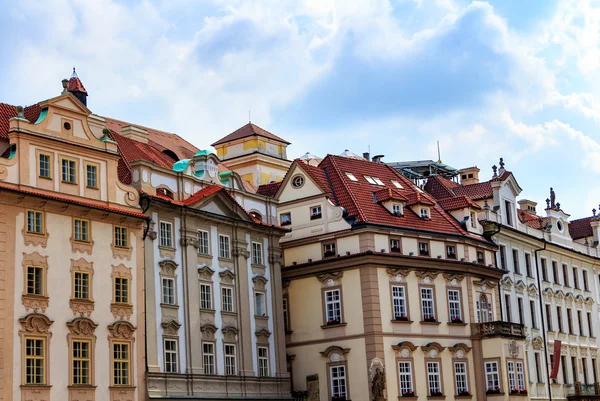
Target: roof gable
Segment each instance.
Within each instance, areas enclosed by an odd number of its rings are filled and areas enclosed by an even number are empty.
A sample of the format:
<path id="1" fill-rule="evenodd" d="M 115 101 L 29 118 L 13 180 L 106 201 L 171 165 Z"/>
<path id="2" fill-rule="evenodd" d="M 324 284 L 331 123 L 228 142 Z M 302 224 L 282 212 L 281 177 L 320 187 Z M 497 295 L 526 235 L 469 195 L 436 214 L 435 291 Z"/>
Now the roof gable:
<path id="1" fill-rule="evenodd" d="M 303 162 L 299 160 L 295 160 L 290 167 L 280 186 L 275 196 L 280 202 L 285 202 L 308 197 L 327 193 L 324 180 L 326 180 L 324 172 L 317 167 L 307 165 Z M 292 186 L 293 179 L 298 176 L 299 175 L 304 176 L 304 182 L 302 186 L 297 188 Z"/>
<path id="2" fill-rule="evenodd" d="M 225 143 L 230 142 L 248 137 L 257 136 L 277 141 L 283 143 L 287 145 L 291 143 L 252 123 L 248 123 L 229 134 L 223 138 L 210 145 L 213 146 L 221 145 Z"/>

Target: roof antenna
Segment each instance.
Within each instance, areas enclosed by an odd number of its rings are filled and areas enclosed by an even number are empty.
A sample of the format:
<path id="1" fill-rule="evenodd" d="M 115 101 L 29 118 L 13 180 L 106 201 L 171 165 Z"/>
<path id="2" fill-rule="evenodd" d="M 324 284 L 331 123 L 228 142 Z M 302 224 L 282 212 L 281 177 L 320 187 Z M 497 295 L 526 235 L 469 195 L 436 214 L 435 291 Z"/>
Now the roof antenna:
<path id="1" fill-rule="evenodd" d="M 442 163 L 440 152 L 440 148 L 439 139 L 437 142 L 438 158 L 438 163 Z"/>
<path id="2" fill-rule="evenodd" d="M 251 112 L 249 109 L 249 123 L 251 123 Z"/>

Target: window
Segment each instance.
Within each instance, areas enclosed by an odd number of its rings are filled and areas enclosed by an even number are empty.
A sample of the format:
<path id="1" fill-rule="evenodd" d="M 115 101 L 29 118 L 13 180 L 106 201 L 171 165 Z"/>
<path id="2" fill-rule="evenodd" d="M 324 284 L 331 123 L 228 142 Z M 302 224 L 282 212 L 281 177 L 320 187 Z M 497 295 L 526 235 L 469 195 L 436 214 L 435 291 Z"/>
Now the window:
<path id="1" fill-rule="evenodd" d="M 39 156 L 39 177 L 43 178 L 47 178 L 50 179 L 51 177 L 51 156 L 47 154 L 44 154 L 40 153 Z"/>
<path id="2" fill-rule="evenodd" d="M 224 258 L 230 258 L 230 240 L 229 236 L 219 234 L 219 257 Z"/>
<path id="3" fill-rule="evenodd" d="M 89 242 L 89 221 L 81 219 L 74 219 L 74 240 L 76 241 Z"/>
<path id="4" fill-rule="evenodd" d="M 467 369 L 467 365 L 466 362 L 454 362 L 454 374 L 455 378 L 456 390 L 457 395 L 466 395 L 468 392 Z"/>
<path id="5" fill-rule="evenodd" d="M 165 339 L 164 342 L 165 364 L 165 373 L 178 373 L 178 352 L 177 341 L 173 339 Z"/>
<path id="6" fill-rule="evenodd" d="M 446 258 L 451 259 L 456 259 L 457 257 L 456 250 L 456 246 L 452 245 L 447 245 L 446 248 Z"/>
<path id="7" fill-rule="evenodd" d="M 129 375 L 130 360 L 129 343 L 122 343 L 115 342 L 113 345 L 113 385 L 130 385 L 130 373 Z"/>
<path id="8" fill-rule="evenodd" d="M 505 201 L 506 220 L 506 224 L 511 226 L 513 225 L 512 212 L 512 203 L 509 201 Z"/>
<path id="9" fill-rule="evenodd" d="M 588 333 L 588 337 L 594 337 L 593 327 L 592 316 L 590 312 L 587 312 L 587 317 Z"/>
<path id="10" fill-rule="evenodd" d="M 364 177 L 367 182 L 373 185 L 377 185 L 377 183 L 375 181 L 372 177 L 368 176 L 365 175 Z"/>
<path id="11" fill-rule="evenodd" d="M 339 289 L 332 290 L 324 291 L 326 314 L 326 324 L 338 324 L 342 323 L 341 314 L 341 294 Z"/>
<path id="12" fill-rule="evenodd" d="M 423 287 L 420 292 L 421 294 L 421 299 L 422 313 L 423 321 L 436 321 L 435 315 L 434 304 L 434 299 L 433 288 Z"/>
<path id="13" fill-rule="evenodd" d="M 399 361 L 398 364 L 399 379 L 400 385 L 400 391 L 401 395 L 413 393 L 413 384 L 412 367 L 412 363 L 409 361 Z"/>
<path id="14" fill-rule="evenodd" d="M 321 206 L 315 206 L 310 208 L 310 220 L 319 219 L 322 217 L 322 211 Z"/>
<path id="15" fill-rule="evenodd" d="M 77 166 L 74 160 L 65 159 L 61 159 L 61 165 L 62 169 L 61 178 L 62 182 L 73 184 L 76 184 L 77 180 L 76 179 L 76 174 Z"/>
<path id="16" fill-rule="evenodd" d="M 305 181 L 303 176 L 299 175 L 298 175 L 292 178 L 292 185 L 294 188 L 298 188 L 302 187 Z"/>
<path id="17" fill-rule="evenodd" d="M 594 358 L 591 359 L 592 366 L 593 380 L 594 380 L 593 383 L 594 383 L 598 382 L 597 373 L 597 360 Z"/>
<path id="18" fill-rule="evenodd" d="M 581 311 L 578 310 L 577 312 L 578 326 L 579 331 L 578 332 L 579 335 L 583 335 L 583 322 L 582 315 Z M 568 309 L 569 315 L 570 313 L 570 309 Z M 568 324 L 571 325 L 571 323 Z"/>
<path id="19" fill-rule="evenodd" d="M 255 292 L 255 312 L 256 316 L 267 316 L 265 294 L 261 292 Z"/>
<path id="20" fill-rule="evenodd" d="M 546 259 L 542 258 L 541 259 L 542 278 L 542 280 L 547 282 L 549 281 L 548 279 L 547 264 Z"/>
<path id="21" fill-rule="evenodd" d="M 547 331 L 551 332 L 553 331 L 552 318 L 552 314 L 550 306 L 550 304 L 546 304 L 545 306 L 546 316 L 546 326 Z"/>
<path id="22" fill-rule="evenodd" d="M 586 270 L 582 270 L 582 275 L 583 280 L 584 288 L 585 291 L 589 291 L 588 280 L 587 272 Z"/>
<path id="23" fill-rule="evenodd" d="M 45 345 L 45 340 L 38 338 L 29 338 L 25 337 L 25 384 L 45 384 L 45 370 L 46 366 Z"/>
<path id="24" fill-rule="evenodd" d="M 429 256 L 429 244 L 425 242 L 419 242 L 419 255 L 422 256 Z"/>
<path id="25" fill-rule="evenodd" d="M 74 272 L 74 298 L 78 299 L 89 300 L 89 273 L 85 272 Z"/>
<path id="26" fill-rule="evenodd" d="M 212 286 L 209 284 L 200 283 L 200 308 L 203 309 L 212 309 Z"/>
<path id="27" fill-rule="evenodd" d="M 268 377 L 269 375 L 268 347 L 258 347 L 258 359 L 259 377 Z"/>
<path id="28" fill-rule="evenodd" d="M 222 287 L 222 292 L 221 290 L 222 298 L 222 311 L 225 312 L 232 312 L 234 311 L 233 302 L 233 288 L 229 287 Z"/>
<path id="29" fill-rule="evenodd" d="M 538 328 L 536 316 L 536 309 L 535 302 L 534 300 L 530 300 L 530 313 L 532 326 L 535 330 L 536 329 Z"/>
<path id="30" fill-rule="evenodd" d="M 513 270 L 516 274 L 520 274 L 519 255 L 519 253 L 517 249 L 513 249 L 512 251 L 513 263 Z"/>
<path id="31" fill-rule="evenodd" d="M 343 398 L 347 396 L 346 375 L 345 366 L 342 365 L 338 366 L 330 366 L 331 394 L 332 397 L 338 397 Z"/>
<path id="32" fill-rule="evenodd" d="M 511 303 L 511 299 L 509 294 L 505 294 L 505 301 L 506 321 L 508 322 L 512 322 L 512 316 Z"/>
<path id="33" fill-rule="evenodd" d="M 27 210 L 27 232 L 37 234 L 44 234 L 43 213 L 39 211 L 35 211 Z"/>
<path id="34" fill-rule="evenodd" d="M 391 287 L 392 293 L 392 300 L 394 316 L 394 320 L 408 320 L 408 316 L 407 312 L 406 303 L 405 287 L 401 286 L 395 286 L 395 285 Z"/>
<path id="35" fill-rule="evenodd" d="M 203 354 L 204 374 L 211 375 L 215 374 L 215 364 L 214 343 L 203 343 Z"/>
<path id="36" fill-rule="evenodd" d="M 531 264 L 531 256 L 529 253 L 525 253 L 525 257 L 526 273 L 528 277 L 533 277 L 532 273 Z"/>
<path id="37" fill-rule="evenodd" d="M 506 253 L 505 246 L 500 244 L 499 249 L 500 263 L 500 267 L 504 270 L 508 270 L 507 268 L 506 257 Z"/>
<path id="38" fill-rule="evenodd" d="M 579 289 L 578 280 L 578 271 L 576 267 L 573 267 L 573 283 L 575 288 L 578 289 Z"/>
<path id="39" fill-rule="evenodd" d="M 374 181 L 375 181 L 377 185 L 381 186 L 385 186 L 385 185 L 380 179 L 376 177 L 372 177 Z"/>
<path id="40" fill-rule="evenodd" d="M 480 264 L 485 264 L 485 259 L 484 252 L 479 250 L 477 252 L 476 250 L 477 263 Z"/>
<path id="41" fill-rule="evenodd" d="M 517 299 L 518 307 L 519 324 L 525 324 L 524 318 L 523 307 L 523 298 L 519 297 Z"/>
<path id="42" fill-rule="evenodd" d="M 573 383 L 575 383 L 579 380 L 578 376 L 577 367 L 577 358 L 574 356 L 572 356 L 571 359 L 571 364 L 573 379 Z"/>
<path id="43" fill-rule="evenodd" d="M 90 341 L 73 340 L 72 343 L 72 383 L 75 385 L 86 385 L 90 384 Z"/>
<path id="44" fill-rule="evenodd" d="M 557 313 L 558 329 L 559 332 L 562 333 L 564 332 L 562 322 L 562 308 L 559 306 L 557 306 L 556 309 Z"/>
<path id="45" fill-rule="evenodd" d="M 280 222 L 281 226 L 290 225 L 292 222 L 291 217 L 291 213 L 284 213 L 280 214 Z"/>
<path id="46" fill-rule="evenodd" d="M 470 222 L 471 228 L 477 229 L 477 216 L 476 212 L 472 211 L 470 213 Z"/>
<path id="47" fill-rule="evenodd" d="M 162 280 L 162 304 L 173 305 L 175 304 L 175 282 L 173 278 L 169 278 L 163 277 Z"/>
<path id="48" fill-rule="evenodd" d="M 564 264 L 562 265 L 563 281 L 563 285 L 565 286 L 569 286 L 568 272 L 568 268 L 566 264 Z"/>
<path id="49" fill-rule="evenodd" d="M 429 209 L 427 208 L 421 208 L 420 211 L 420 217 L 423 219 L 428 219 L 430 217 L 429 213 Z"/>
<path id="50" fill-rule="evenodd" d="M 495 362 L 485 362 L 486 387 L 486 391 L 490 392 L 499 391 L 500 389 L 499 375 L 498 362 L 494 361 Z"/>
<path id="51" fill-rule="evenodd" d="M 479 323 L 483 323 L 493 321 L 493 308 L 491 300 L 488 300 L 488 296 L 482 293 L 479 298 L 476 302 L 476 307 L 477 319 Z"/>
<path id="52" fill-rule="evenodd" d="M 558 265 L 556 261 L 552 261 L 553 277 L 553 279 L 555 284 L 560 284 L 558 270 Z"/>
<path id="53" fill-rule="evenodd" d="M 237 373 L 236 352 L 235 345 L 229 344 L 225 344 L 224 348 L 225 358 L 225 375 L 236 375 Z"/>
<path id="54" fill-rule="evenodd" d="M 160 246 L 172 248 L 173 247 L 172 228 L 172 224 L 168 222 L 162 222 L 161 220 L 160 225 Z"/>
<path id="55" fill-rule="evenodd" d="M 199 244 L 198 253 L 206 255 L 210 254 L 209 239 L 209 235 L 208 231 L 200 230 L 198 232 L 198 240 Z"/>
<path id="56" fill-rule="evenodd" d="M 27 278 L 26 293 L 29 295 L 36 295 L 43 296 L 45 292 L 44 291 L 44 268 L 37 266 L 27 266 Z"/>
<path id="57" fill-rule="evenodd" d="M 336 246 L 335 242 L 331 242 L 329 243 L 325 243 L 323 247 L 324 252 L 324 256 L 325 258 L 330 257 L 332 257 L 336 255 Z"/>
<path id="58" fill-rule="evenodd" d="M 402 215 L 403 213 L 402 209 L 402 205 L 400 204 L 393 204 L 392 207 L 392 213 L 395 215 Z"/>
<path id="59" fill-rule="evenodd" d="M 439 362 L 427 362 L 428 386 L 429 390 L 429 394 L 433 396 L 436 395 L 441 395 L 440 365 Z"/>
<path id="60" fill-rule="evenodd" d="M 449 307 L 450 321 L 456 323 L 462 323 L 461 307 L 460 296 L 460 291 L 451 289 L 452 290 L 448 290 L 448 299 Z"/>
<path id="61" fill-rule="evenodd" d="M 568 379 L 567 366 L 566 356 L 562 355 L 560 359 L 561 359 L 561 366 L 563 381 L 564 385 L 568 383 Z"/>
<path id="62" fill-rule="evenodd" d="M 116 226 L 114 228 L 114 232 L 115 246 L 124 248 L 128 247 L 128 229 L 124 227 Z"/>
<path id="63" fill-rule="evenodd" d="M 289 300 L 285 296 L 282 300 L 283 317 L 284 327 L 284 332 L 287 333 L 290 331 L 289 310 L 289 305 L 288 307 Z"/>
<path id="64" fill-rule="evenodd" d="M 262 265 L 263 263 L 262 244 L 261 244 L 257 242 L 252 242 L 252 263 L 258 265 Z"/>
<path id="65" fill-rule="evenodd" d="M 88 164 L 86 166 L 86 186 L 90 188 L 96 188 L 98 187 L 97 182 L 97 166 Z"/>
<path id="66" fill-rule="evenodd" d="M 568 332 L 570 334 L 575 334 L 573 330 L 572 316 L 572 312 L 570 308 L 568 308 L 566 309 L 567 313 Z M 580 316 L 580 313 L 579 314 Z"/>
<path id="67" fill-rule="evenodd" d="M 115 286 L 114 287 L 115 294 L 114 295 L 115 303 L 120 303 L 129 304 L 128 292 L 129 293 L 128 289 L 129 279 L 121 277 L 115 277 L 114 282 Z"/>
<path id="68" fill-rule="evenodd" d="M 391 182 L 396 188 L 400 189 L 404 189 L 402 185 L 397 181 L 395 180 L 391 180 Z"/>
<path id="69" fill-rule="evenodd" d="M 352 173 L 346 172 L 345 171 L 346 176 L 352 181 L 357 182 L 358 180 Z"/>
<path id="70" fill-rule="evenodd" d="M 400 239 L 390 239 L 390 251 L 396 253 L 401 253 L 401 244 Z"/>
<path id="71" fill-rule="evenodd" d="M 585 385 L 589 384 L 588 383 L 587 372 L 587 359 L 584 357 L 583 356 L 581 360 L 582 368 L 583 380 Z"/>
<path id="72" fill-rule="evenodd" d="M 523 363 L 519 361 L 508 361 L 507 364 L 508 376 L 509 384 L 509 388 L 511 392 L 516 391 L 523 391 L 526 389 L 525 384 L 523 367 Z"/>

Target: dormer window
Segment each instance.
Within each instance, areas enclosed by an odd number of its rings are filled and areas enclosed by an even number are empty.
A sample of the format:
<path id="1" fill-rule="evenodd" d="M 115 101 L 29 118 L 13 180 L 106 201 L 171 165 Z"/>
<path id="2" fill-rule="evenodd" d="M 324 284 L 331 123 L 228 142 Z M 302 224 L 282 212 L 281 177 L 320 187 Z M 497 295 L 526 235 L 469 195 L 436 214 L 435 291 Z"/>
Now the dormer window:
<path id="1" fill-rule="evenodd" d="M 315 207 L 311 207 L 311 214 L 310 218 L 311 220 L 320 219 L 322 216 L 322 211 L 321 206 L 313 206 Z"/>
<path id="2" fill-rule="evenodd" d="M 261 221 L 262 221 L 262 217 L 261 214 L 255 211 L 253 211 L 249 213 L 253 218 L 258 220 Z"/>
<path id="3" fill-rule="evenodd" d="M 367 182 L 373 185 L 377 185 L 377 184 L 373 178 L 369 176 L 364 175 L 366 176 L 363 177 L 367 180 Z"/>
<path id="4" fill-rule="evenodd" d="M 345 173 L 348 178 L 352 181 L 356 182 L 359 180 L 351 173 L 347 172 Z"/>
<path id="5" fill-rule="evenodd" d="M 472 228 L 476 229 L 477 227 L 477 216 L 476 212 L 472 211 L 470 213 L 470 220 L 471 220 L 470 224 Z"/>
<path id="6" fill-rule="evenodd" d="M 483 251 L 478 250 L 476 254 L 477 258 L 477 263 L 480 264 L 485 264 L 485 260 L 484 253 Z"/>
<path id="7" fill-rule="evenodd" d="M 325 243 L 323 246 L 324 258 L 332 257 L 336 255 L 336 246 L 335 242 L 331 242 L 329 243 Z"/>
<path id="8" fill-rule="evenodd" d="M 512 203 L 509 201 L 505 201 L 506 222 L 506 224 L 511 226 L 513 225 L 512 212 Z"/>
<path id="9" fill-rule="evenodd" d="M 170 199 L 174 199 L 173 192 L 166 188 L 157 188 L 156 192 L 158 196 L 159 195 L 164 196 Z"/>
<path id="10" fill-rule="evenodd" d="M 446 248 L 446 258 L 449 259 L 457 259 L 456 246 L 452 245 L 447 245 Z"/>
<path id="11" fill-rule="evenodd" d="M 401 204 L 393 204 L 392 207 L 392 213 L 395 215 L 403 215 L 403 208 Z"/>
<path id="12" fill-rule="evenodd" d="M 429 209 L 427 208 L 421 208 L 420 211 L 420 217 L 423 219 L 428 219 L 430 216 Z"/>
<path id="13" fill-rule="evenodd" d="M 281 226 L 283 226 L 290 225 L 292 222 L 291 217 L 291 213 L 282 213 L 280 216 L 280 222 Z"/>
<path id="14" fill-rule="evenodd" d="M 419 255 L 422 256 L 429 256 L 429 244 L 426 242 L 419 242 Z"/>
<path id="15" fill-rule="evenodd" d="M 391 238 L 393 239 L 390 239 L 390 252 L 397 253 L 401 253 L 401 246 L 400 239 L 395 238 Z"/>
<path id="16" fill-rule="evenodd" d="M 400 189 L 404 189 L 401 184 L 397 181 L 393 180 L 391 180 L 392 184 L 397 188 Z"/>

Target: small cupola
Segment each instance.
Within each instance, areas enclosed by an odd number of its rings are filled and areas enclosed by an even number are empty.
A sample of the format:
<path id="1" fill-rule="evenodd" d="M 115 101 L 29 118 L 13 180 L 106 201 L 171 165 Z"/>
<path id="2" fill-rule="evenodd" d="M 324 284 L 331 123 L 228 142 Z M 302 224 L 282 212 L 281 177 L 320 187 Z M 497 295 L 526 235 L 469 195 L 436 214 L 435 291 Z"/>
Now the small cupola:
<path id="1" fill-rule="evenodd" d="M 471 167 L 465 168 L 459 171 L 460 177 L 460 181 L 461 185 L 466 185 L 475 184 L 479 183 L 479 178 L 478 176 L 480 169 L 475 166 Z"/>
<path id="2" fill-rule="evenodd" d="M 520 210 L 528 212 L 534 215 L 536 215 L 536 209 L 537 203 L 533 201 L 525 199 L 523 199 L 518 201 L 519 206 Z"/>
<path id="3" fill-rule="evenodd" d="M 83 105 L 87 107 L 87 98 L 88 94 L 80 79 L 79 79 L 74 66 L 73 72 L 69 80 L 68 79 L 66 90 L 74 95 Z M 65 80 L 63 80 L 63 88 L 65 84 Z"/>

